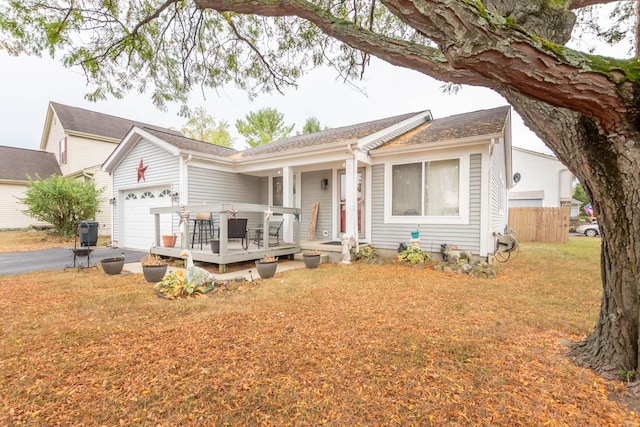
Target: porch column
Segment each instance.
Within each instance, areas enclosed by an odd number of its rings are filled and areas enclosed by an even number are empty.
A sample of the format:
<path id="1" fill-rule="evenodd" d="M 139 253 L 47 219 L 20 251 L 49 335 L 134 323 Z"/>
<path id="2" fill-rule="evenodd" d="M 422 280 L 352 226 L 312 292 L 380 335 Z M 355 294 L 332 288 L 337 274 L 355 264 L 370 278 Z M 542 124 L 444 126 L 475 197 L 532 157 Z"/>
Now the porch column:
<path id="1" fill-rule="evenodd" d="M 291 167 L 286 166 L 282 168 L 283 186 L 283 207 L 293 207 L 295 203 L 294 198 L 293 189 L 294 181 L 293 172 Z M 293 242 L 293 219 L 291 215 L 283 215 L 284 220 L 283 229 L 283 242 Z"/>
<path id="2" fill-rule="evenodd" d="M 350 158 L 345 161 L 345 223 L 345 234 L 354 236 L 358 240 L 357 213 L 357 195 L 358 177 L 357 173 L 358 167 L 358 161 L 354 158 Z"/>

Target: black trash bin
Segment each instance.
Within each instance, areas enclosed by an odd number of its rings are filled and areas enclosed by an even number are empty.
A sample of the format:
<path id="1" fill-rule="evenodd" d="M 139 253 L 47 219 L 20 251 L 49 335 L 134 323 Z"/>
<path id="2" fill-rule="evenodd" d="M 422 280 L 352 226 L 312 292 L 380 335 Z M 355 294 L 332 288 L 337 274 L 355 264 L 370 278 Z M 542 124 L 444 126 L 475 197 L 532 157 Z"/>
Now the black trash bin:
<path id="1" fill-rule="evenodd" d="M 87 220 L 79 222 L 77 230 L 80 242 L 80 246 L 84 246 L 88 247 L 97 245 L 98 237 L 98 222 L 94 221 L 85 221 Z"/>

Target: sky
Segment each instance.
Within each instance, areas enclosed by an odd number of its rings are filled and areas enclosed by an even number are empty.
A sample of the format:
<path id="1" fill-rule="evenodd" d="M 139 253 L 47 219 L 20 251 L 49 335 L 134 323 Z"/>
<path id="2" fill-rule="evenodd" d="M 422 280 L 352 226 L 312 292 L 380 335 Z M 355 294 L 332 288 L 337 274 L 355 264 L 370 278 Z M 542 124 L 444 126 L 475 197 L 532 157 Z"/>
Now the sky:
<path id="1" fill-rule="evenodd" d="M 366 93 L 357 90 L 338 80 L 336 72 L 329 69 L 316 70 L 299 80 L 298 87 L 286 90 L 284 95 L 278 93 L 262 94 L 251 102 L 245 92 L 231 87 L 203 92 L 197 87 L 192 93 L 189 104 L 193 108 L 201 106 L 217 120 L 226 120 L 230 125 L 235 148 L 242 149 L 247 147 L 235 128 L 235 123 L 249 113 L 266 107 L 275 108 L 284 115 L 285 124 L 295 124 L 294 134 L 301 129 L 307 118 L 316 117 L 322 125 L 333 127 L 349 125 L 411 112 L 430 110 L 435 119 L 462 113 L 508 105 L 506 100 L 491 90 L 478 87 L 466 86 L 457 94 L 444 94 L 441 88 L 443 83 L 417 72 L 397 67 L 373 58 L 364 80 L 358 83 Z M 22 56 L 14 57 L 0 50 L 0 145 L 39 150 L 48 103 L 52 101 L 155 125 L 180 129 L 187 120 L 177 115 L 179 104 L 170 104 L 167 111 L 160 111 L 153 105 L 149 94 L 130 93 L 122 99 L 110 98 L 106 101 L 90 102 L 84 99 L 84 95 L 91 91 L 81 70 L 67 69 L 54 59 Z M 516 112 L 512 110 L 512 145 L 539 152 L 552 153 L 541 140 L 526 127 Z M 606 47 L 608 54 L 612 54 L 610 47 Z"/>

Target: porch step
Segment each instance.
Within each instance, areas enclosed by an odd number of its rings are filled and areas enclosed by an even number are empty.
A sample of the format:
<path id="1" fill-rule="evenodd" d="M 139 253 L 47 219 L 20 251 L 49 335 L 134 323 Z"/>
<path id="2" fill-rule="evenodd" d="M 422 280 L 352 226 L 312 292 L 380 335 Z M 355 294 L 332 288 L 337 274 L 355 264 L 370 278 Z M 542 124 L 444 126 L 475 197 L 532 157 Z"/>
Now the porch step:
<path id="1" fill-rule="evenodd" d="M 325 253 L 321 253 L 320 256 L 320 263 L 326 263 L 330 262 L 330 259 L 329 254 Z M 303 260 L 303 253 L 302 252 L 294 254 L 294 260 L 304 261 Z"/>

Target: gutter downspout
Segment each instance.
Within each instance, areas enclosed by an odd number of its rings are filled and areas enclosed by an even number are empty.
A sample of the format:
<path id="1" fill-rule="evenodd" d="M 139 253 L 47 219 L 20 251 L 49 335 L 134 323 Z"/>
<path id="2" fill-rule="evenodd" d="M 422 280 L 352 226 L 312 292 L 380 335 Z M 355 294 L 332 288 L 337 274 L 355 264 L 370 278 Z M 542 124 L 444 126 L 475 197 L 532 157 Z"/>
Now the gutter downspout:
<path id="1" fill-rule="evenodd" d="M 179 187 L 180 194 L 179 199 L 179 203 L 181 206 L 184 205 L 186 200 L 188 200 L 188 170 L 187 166 L 192 160 L 192 155 L 190 152 L 185 159 L 180 162 L 179 183 L 180 189 Z"/>

